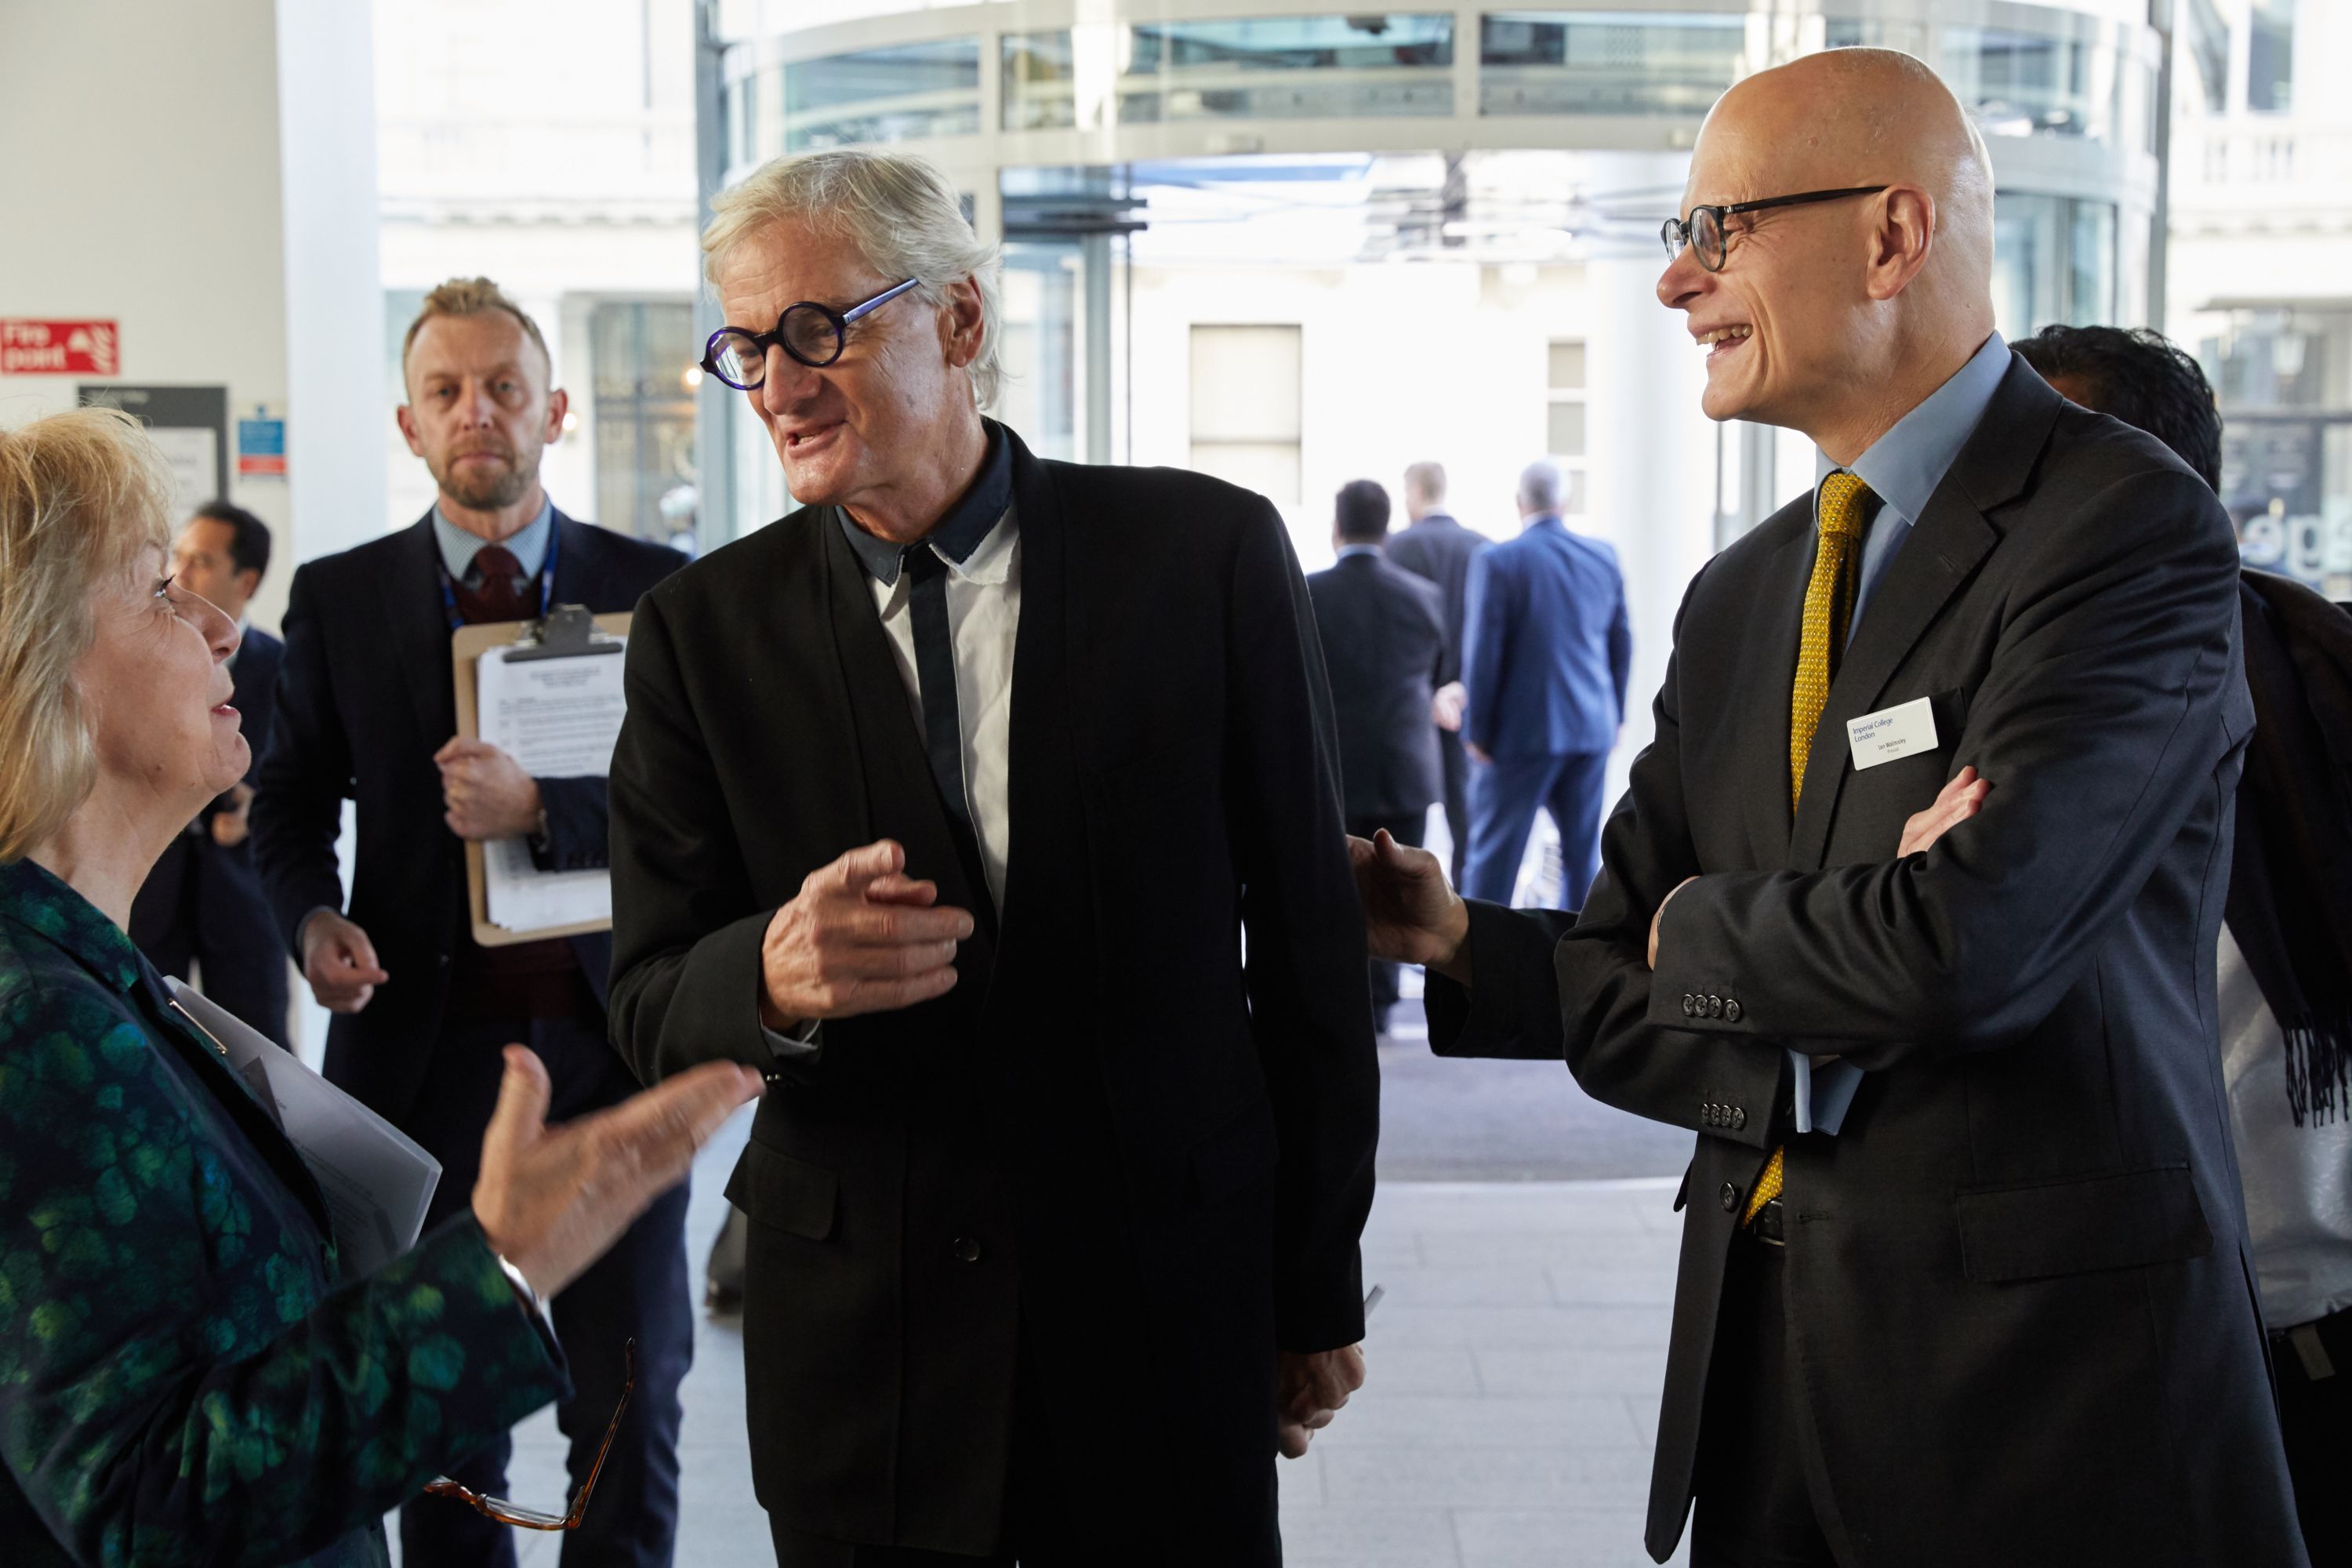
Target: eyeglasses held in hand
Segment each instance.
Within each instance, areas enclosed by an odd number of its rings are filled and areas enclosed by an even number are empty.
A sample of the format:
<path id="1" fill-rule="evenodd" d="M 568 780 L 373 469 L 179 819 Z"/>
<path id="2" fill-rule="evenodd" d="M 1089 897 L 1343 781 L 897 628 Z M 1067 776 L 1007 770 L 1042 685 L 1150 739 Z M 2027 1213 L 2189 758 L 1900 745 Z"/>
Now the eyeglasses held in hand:
<path id="1" fill-rule="evenodd" d="M 1679 258 L 1685 247 L 1696 247 L 1701 265 L 1708 271 L 1720 271 L 1727 260 L 1727 217 L 1771 208 L 1814 204 L 1876 194 L 1887 189 L 1885 185 L 1807 192 L 1723 205 L 1694 206 L 1688 219 L 1669 218 L 1662 225 L 1661 237 L 1670 259 Z"/>
<path id="2" fill-rule="evenodd" d="M 621 1397 L 589 1473 L 563 1514 L 552 1514 L 520 1507 L 504 1500 L 486 1497 L 446 1477 L 436 1478 L 424 1488 L 426 1494 L 449 1498 L 465 1503 L 493 1521 L 513 1527 L 542 1531 L 572 1531 L 580 1527 L 601 1471 L 615 1438 L 634 1387 L 634 1339 L 624 1344 L 625 1379 Z"/>
<path id="3" fill-rule="evenodd" d="M 722 327 L 709 338 L 701 367 L 735 390 L 752 391 L 763 384 L 768 348 L 780 347 L 797 362 L 814 369 L 831 366 L 844 352 L 848 325 L 917 286 L 919 280 L 912 278 L 841 311 L 814 301 L 800 301 L 783 310 L 773 331 L 759 333 L 740 327 Z"/>

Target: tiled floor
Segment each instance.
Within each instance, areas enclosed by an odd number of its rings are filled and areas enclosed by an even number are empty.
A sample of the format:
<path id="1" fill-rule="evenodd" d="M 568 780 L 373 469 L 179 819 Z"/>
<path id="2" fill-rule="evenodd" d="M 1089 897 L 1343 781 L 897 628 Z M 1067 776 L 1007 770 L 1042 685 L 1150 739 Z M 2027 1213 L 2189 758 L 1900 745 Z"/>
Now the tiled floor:
<path id="1" fill-rule="evenodd" d="M 1365 1241 L 1366 1279 L 1387 1288 L 1366 1341 L 1370 1382 L 1303 1460 L 1280 1465 L 1287 1560 L 1294 1563 L 1391 1568 L 1632 1568 L 1648 1563 L 1640 1537 L 1678 1234 L 1670 1179 L 1506 1184 L 1392 1182 L 1382 1185 Z M 751 1494 L 742 1423 L 740 1337 L 733 1322 L 705 1320 L 686 1394 L 684 1517 L 678 1562 L 687 1568 L 770 1563 L 765 1519 Z M 551 1503 L 562 1494 L 562 1446 L 545 1414 L 520 1429 L 512 1482 L 518 1500 Z M 698 1271 L 724 1205 L 719 1191 L 744 1137 L 748 1116 L 733 1123 L 699 1162 L 688 1243 Z M 523 1534 L 521 1562 L 555 1568 L 557 1541 Z"/>

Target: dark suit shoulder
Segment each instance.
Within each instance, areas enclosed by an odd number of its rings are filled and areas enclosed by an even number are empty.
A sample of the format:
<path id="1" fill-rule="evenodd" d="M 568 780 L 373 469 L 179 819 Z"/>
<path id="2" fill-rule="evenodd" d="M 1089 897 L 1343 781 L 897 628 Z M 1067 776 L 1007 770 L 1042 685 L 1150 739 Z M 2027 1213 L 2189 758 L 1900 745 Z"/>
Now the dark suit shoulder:
<path id="1" fill-rule="evenodd" d="M 646 596 L 665 609 L 690 606 L 698 609 L 740 603 L 773 595 L 777 584 L 793 574 L 814 573 L 823 562 L 824 529 L 834 526 L 829 507 L 803 507 L 682 564 L 648 590 Z"/>
<path id="2" fill-rule="evenodd" d="M 273 663 L 283 657 L 285 644 L 278 637 L 258 627 L 249 626 L 244 633 L 239 646 L 239 658 L 255 657 L 264 662 Z"/>
<path id="3" fill-rule="evenodd" d="M 418 545 L 414 534 L 431 530 L 429 519 L 340 551 L 319 556 L 297 566 L 296 580 L 309 578 L 314 584 L 341 586 L 375 581 L 385 574 L 398 571 Z"/>
<path id="4" fill-rule="evenodd" d="M 1168 518 L 1181 518 L 1186 531 L 1230 529 L 1237 531 L 1269 518 L 1279 521 L 1272 502 L 1256 492 L 1205 474 L 1168 467 L 1134 468 L 1070 463 L 1048 459 L 1039 463 L 1063 504 L 1066 523 L 1080 526 L 1157 526 Z"/>
<path id="5" fill-rule="evenodd" d="M 633 597 L 679 570 L 687 559 L 676 549 L 557 513 L 559 523 L 570 525 L 564 536 L 566 548 L 579 548 L 584 562 L 604 574 Z"/>

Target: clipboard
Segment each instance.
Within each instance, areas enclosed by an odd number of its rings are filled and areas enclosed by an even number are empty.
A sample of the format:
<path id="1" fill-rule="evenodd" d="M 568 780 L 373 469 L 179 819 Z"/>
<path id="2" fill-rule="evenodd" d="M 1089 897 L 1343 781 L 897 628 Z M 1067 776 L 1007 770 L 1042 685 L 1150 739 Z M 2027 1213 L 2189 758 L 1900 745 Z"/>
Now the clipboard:
<path id="1" fill-rule="evenodd" d="M 514 647 L 509 662 L 534 659 L 622 656 L 633 617 L 627 612 L 592 615 L 579 605 L 558 605 L 541 620 L 475 624 L 460 627 L 451 636 L 457 734 L 467 739 L 479 739 L 478 664 L 485 652 L 497 647 Z M 493 947 L 609 931 L 610 920 L 584 921 L 518 932 L 489 921 L 485 854 L 480 841 L 465 843 L 468 908 L 473 939 L 479 946 Z"/>

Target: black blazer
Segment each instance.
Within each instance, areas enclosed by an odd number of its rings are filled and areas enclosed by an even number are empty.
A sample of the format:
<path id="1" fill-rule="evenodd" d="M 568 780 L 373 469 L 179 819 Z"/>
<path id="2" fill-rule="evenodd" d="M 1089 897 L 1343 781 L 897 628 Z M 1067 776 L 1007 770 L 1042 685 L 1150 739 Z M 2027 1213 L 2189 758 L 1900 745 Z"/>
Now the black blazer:
<path id="1" fill-rule="evenodd" d="M 440 589 L 437 549 L 430 514 L 409 529 L 301 565 L 291 583 L 276 727 L 252 810 L 252 841 L 265 889 L 289 951 L 302 920 L 314 908 L 345 909 L 335 851 L 343 799 L 357 801 L 356 855 L 348 915 L 368 933 L 390 978 L 359 1014 L 335 1016 L 330 1027 L 325 1069 L 331 1079 L 397 1124 L 422 1089 L 445 1004 L 452 959 L 468 932 L 463 844 L 447 827 L 435 752 L 457 731 L 450 633 Z M 560 544 L 553 599 L 600 613 L 629 611 L 646 590 L 684 563 L 678 552 L 571 520 L 557 511 Z M 549 820 L 550 858 L 569 868 L 605 864 L 604 784 L 601 779 L 540 780 Z M 602 997 L 609 976 L 611 937 L 601 933 L 571 939 L 588 979 Z"/>
<path id="2" fill-rule="evenodd" d="M 1790 693 L 1814 539 L 1808 496 L 1711 561 L 1687 591 L 1649 746 L 1603 833 L 1602 870 L 1579 922 L 1473 906 L 1474 992 L 1433 981 L 1432 1035 L 1442 1051 L 1565 1056 L 1582 1087 L 1604 1102 L 1696 1131 L 1647 1535 L 1662 1562 L 1682 1531 L 1734 1214 L 1789 1124 L 1785 1047 L 1841 1055 L 1868 1069 L 1839 1135 L 1790 1138 L 1786 1154 L 1788 1363 L 1831 1504 L 1822 1522 L 1843 1563 L 1917 1568 L 2001 1563 L 2302 1563 L 2264 1358 L 2215 1033 L 2215 946 L 2230 871 L 2231 797 L 2252 721 L 2240 658 L 2233 531 L 2212 493 L 2151 437 L 2068 404 L 2019 360 L 1872 597 L 1827 698 L 1793 823 L 1787 802 Z M 1935 711 L 1936 748 L 1855 772 L 1845 721 L 1922 697 Z M 1985 807 L 1920 857 L 1895 858 L 1903 824 L 1967 764 L 1993 784 Z M 1663 918 L 1657 973 L 1643 962 L 1652 911 L 1688 875 Z"/>
<path id="3" fill-rule="evenodd" d="M 230 668 L 233 683 L 232 703 L 239 710 L 252 760 L 244 782 L 255 784 L 273 731 L 277 685 L 285 657 L 285 646 L 279 638 L 250 626 L 245 631 Z M 233 804 L 226 793 L 205 810 L 205 817 Z"/>
<path id="4" fill-rule="evenodd" d="M 1441 760 L 1430 708 L 1435 687 L 1453 679 L 1455 668 L 1444 630 L 1440 593 L 1433 584 L 1371 553 L 1348 557 L 1307 579 L 1337 718 L 1345 813 L 1350 822 L 1422 813 L 1443 795 Z"/>
<path id="5" fill-rule="evenodd" d="M 1384 550 L 1388 563 L 1436 584 L 1442 595 L 1447 645 L 1458 665 L 1464 643 L 1467 583 L 1473 560 L 1492 542 L 1486 536 L 1464 526 L 1447 513 L 1433 512 L 1391 537 Z"/>
<path id="6" fill-rule="evenodd" d="M 997 1542 L 1016 1368 L 1025 1352 L 1064 1489 L 1108 1561 L 1273 1563 L 1273 1356 L 1349 1344 L 1362 1333 L 1358 1238 L 1371 1199 L 1378 1090 L 1360 910 L 1343 846 L 1328 695 L 1303 583 L 1276 510 L 1262 498 L 1191 473 L 1040 462 L 1012 438 L 1022 594 L 1011 723 L 1010 863 L 1001 924 L 961 869 L 875 598 L 831 508 L 809 508 L 704 558 L 646 597 L 628 650 L 629 715 L 612 770 L 615 1040 L 646 1082 L 723 1057 L 772 1072 L 729 1195 L 750 1215 L 745 1354 L 754 1476 L 761 1502 L 790 1527 L 841 1539 L 982 1554 Z M 773 910 L 838 855 L 887 836 L 982 925 L 959 953 L 959 988 L 916 1009 L 827 1023 L 815 1063 L 777 1067 L 756 1018 L 761 938 Z M 1116 1434 L 1101 1426 L 1103 1375 L 1120 1379 Z"/>

